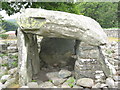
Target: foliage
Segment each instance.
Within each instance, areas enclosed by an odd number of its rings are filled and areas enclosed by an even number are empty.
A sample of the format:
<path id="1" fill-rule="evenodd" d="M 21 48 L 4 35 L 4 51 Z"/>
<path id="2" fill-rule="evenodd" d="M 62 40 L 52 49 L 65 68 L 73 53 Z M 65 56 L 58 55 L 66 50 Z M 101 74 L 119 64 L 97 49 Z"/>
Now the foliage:
<path id="1" fill-rule="evenodd" d="M 7 56 L 9 55 L 5 53 L 0 53 L 0 57 Z"/>
<path id="2" fill-rule="evenodd" d="M 32 80 L 32 82 L 37 82 L 37 80 Z"/>
<path id="3" fill-rule="evenodd" d="M 9 21 L 4 20 L 2 23 L 2 26 L 4 26 L 4 30 L 9 31 L 13 31 L 17 30 L 18 27 L 13 23 Z"/>
<path id="4" fill-rule="evenodd" d="M 18 66 L 18 62 L 16 61 L 14 61 L 12 62 L 13 68 Z"/>
<path id="5" fill-rule="evenodd" d="M 68 2 L 70 3 L 66 2 L 34 2 L 30 3 L 26 2 L 16 3 L 18 2 L 13 3 L 3 2 L 2 5 L 2 9 L 6 10 L 9 15 L 13 14 L 14 13 L 18 12 L 22 9 L 20 8 L 30 8 L 28 7 L 35 8 L 42 8 L 50 10 L 54 10 L 67 12 L 71 13 L 80 14 L 91 17 L 92 18 L 99 22 L 100 24 L 103 28 L 107 28 L 118 27 L 117 13 L 118 3 L 116 2 L 80 2 L 76 3 Z"/>
<path id="6" fill-rule="evenodd" d="M 117 9 L 118 5 L 117 3 L 109 2 L 88 2 L 90 3 L 86 2 L 82 2 L 84 3 L 81 3 L 77 6 L 82 14 L 86 16 L 88 16 L 94 19 L 99 22 L 102 27 L 107 28 L 114 27 L 118 27 L 117 13 Z"/>
<path id="7" fill-rule="evenodd" d="M 74 77 L 71 77 L 66 81 L 70 87 L 73 87 L 75 85 L 75 81 Z"/>
<path id="8" fill-rule="evenodd" d="M 7 39 L 9 35 L 5 34 L 0 34 L 0 37 L 3 39 Z"/>

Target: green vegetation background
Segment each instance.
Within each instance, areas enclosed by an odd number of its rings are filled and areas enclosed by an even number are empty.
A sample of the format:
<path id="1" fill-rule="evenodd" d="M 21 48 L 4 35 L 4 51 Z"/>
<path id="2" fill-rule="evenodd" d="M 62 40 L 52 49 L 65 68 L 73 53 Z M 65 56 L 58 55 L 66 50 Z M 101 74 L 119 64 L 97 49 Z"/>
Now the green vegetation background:
<path id="1" fill-rule="evenodd" d="M 118 11 L 118 3 L 116 2 L 80 2 L 76 3 L 70 2 L 72 3 L 68 2 L 70 3 L 64 2 L 33 2 L 31 6 L 29 7 L 34 8 L 42 8 L 50 10 L 65 11 L 65 12 L 74 13 L 76 14 L 88 16 L 94 19 L 99 22 L 102 27 L 105 28 L 117 28 L 118 26 L 118 17 L 117 19 Z M 13 14 L 14 13 L 19 12 L 19 11 L 21 8 L 23 6 L 19 5 L 18 4 L 19 10 L 15 10 L 14 8 L 10 7 L 10 3 L 6 2 L 2 2 L 2 9 L 6 10 L 9 15 Z M 24 8 L 28 8 L 30 4 L 29 4 Z M 20 2 L 23 4 L 25 4 L 25 2 Z M 15 3 L 14 1 L 13 3 Z"/>

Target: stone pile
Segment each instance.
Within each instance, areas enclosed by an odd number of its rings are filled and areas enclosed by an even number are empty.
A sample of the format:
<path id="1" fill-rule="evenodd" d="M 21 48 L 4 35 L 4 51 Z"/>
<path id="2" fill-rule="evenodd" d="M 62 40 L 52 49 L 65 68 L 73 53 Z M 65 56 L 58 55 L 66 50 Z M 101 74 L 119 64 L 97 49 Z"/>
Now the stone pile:
<path id="1" fill-rule="evenodd" d="M 9 87 L 13 84 L 18 83 L 18 68 L 17 70 L 18 64 L 18 52 L 17 54 L 18 50 L 17 52 L 17 47 L 15 43 L 11 43 L 7 42 L 3 44 L 7 46 L 6 48 L 7 49 L 1 48 L 5 50 L 2 52 L 0 52 L 0 89 L 4 88 L 8 88 Z M 14 45 L 14 48 L 11 48 L 12 45 Z"/>

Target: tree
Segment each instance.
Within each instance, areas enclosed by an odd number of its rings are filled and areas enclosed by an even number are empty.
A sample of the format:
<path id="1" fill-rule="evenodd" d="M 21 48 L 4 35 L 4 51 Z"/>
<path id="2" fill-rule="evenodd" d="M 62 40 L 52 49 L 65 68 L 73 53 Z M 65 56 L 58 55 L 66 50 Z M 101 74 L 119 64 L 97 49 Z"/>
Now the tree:
<path id="1" fill-rule="evenodd" d="M 80 3 L 76 6 L 79 8 L 80 13 L 84 14 L 83 15 L 91 17 L 97 21 L 103 26 L 101 27 L 107 28 L 118 27 L 117 13 L 117 9 L 118 5 L 117 3 L 109 2 L 88 2 L 90 3 L 86 2 L 82 2 L 84 3 Z"/>
<path id="2" fill-rule="evenodd" d="M 71 13 L 80 14 L 91 17 L 92 18 L 99 22 L 100 24 L 103 28 L 107 28 L 118 27 L 117 12 L 117 10 L 118 4 L 114 2 L 81 2 L 77 3 L 69 2 L 70 3 L 66 2 L 16 2 L 12 3 L 4 2 L 2 4 L 2 9 L 6 10 L 9 15 L 13 14 L 14 13 L 18 12 L 22 9 L 20 8 L 30 8 L 28 7 L 35 8 L 41 8 L 51 10 L 62 11 Z"/>

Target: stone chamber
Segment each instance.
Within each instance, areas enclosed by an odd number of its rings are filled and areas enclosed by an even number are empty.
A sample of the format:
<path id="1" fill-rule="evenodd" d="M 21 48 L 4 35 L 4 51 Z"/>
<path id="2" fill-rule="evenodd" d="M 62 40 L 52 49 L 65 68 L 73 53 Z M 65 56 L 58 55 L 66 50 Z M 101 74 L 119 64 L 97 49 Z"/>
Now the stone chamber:
<path id="1" fill-rule="evenodd" d="M 84 78 L 89 78 L 96 79 L 96 74 L 102 74 L 101 80 L 102 79 L 106 79 L 104 78 L 109 77 L 113 74 L 110 71 L 109 65 L 107 65 L 105 57 L 102 50 L 101 46 L 104 46 L 107 42 L 107 36 L 103 30 L 98 23 L 94 20 L 88 17 L 81 15 L 77 15 L 63 12 L 46 10 L 40 9 L 26 9 L 26 11 L 22 13 L 18 21 L 19 26 L 20 26 L 17 32 L 18 32 L 18 49 L 19 57 L 18 55 L 19 61 L 19 82 L 21 86 L 26 85 L 33 80 L 39 79 L 44 81 L 46 80 L 46 76 L 45 76 L 46 72 L 52 72 L 58 71 L 62 69 L 66 69 L 72 71 L 73 76 L 77 79 Z M 34 14 L 33 13 L 33 12 L 37 12 L 38 13 Z M 42 39 L 39 37 L 43 37 Z"/>

